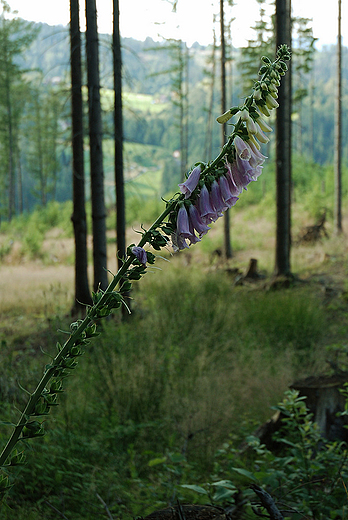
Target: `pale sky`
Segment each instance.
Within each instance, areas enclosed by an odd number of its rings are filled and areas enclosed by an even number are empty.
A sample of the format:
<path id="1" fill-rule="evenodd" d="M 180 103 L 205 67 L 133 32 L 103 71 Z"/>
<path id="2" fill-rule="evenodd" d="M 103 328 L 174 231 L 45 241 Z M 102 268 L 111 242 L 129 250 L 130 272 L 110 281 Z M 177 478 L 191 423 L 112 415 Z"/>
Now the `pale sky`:
<path id="1" fill-rule="evenodd" d="M 170 2 L 166 0 L 119 0 L 120 6 L 121 36 L 144 40 L 148 35 L 155 39 L 160 39 L 158 35 L 183 39 L 190 45 L 196 41 L 204 45 L 209 44 L 212 40 L 212 24 L 213 14 L 219 11 L 219 0 L 178 0 L 177 12 L 173 14 Z M 335 43 L 337 39 L 337 1 L 332 1 L 328 8 L 328 2 L 317 0 L 292 0 L 292 10 L 294 16 L 313 18 L 313 28 L 314 36 L 318 38 L 317 49 L 323 45 Z M 19 16 L 29 21 L 44 22 L 50 25 L 67 25 L 69 21 L 69 0 L 7 0 L 12 10 L 17 10 Z M 253 37 L 253 33 L 250 28 L 258 17 L 258 8 L 256 0 L 235 0 L 235 5 L 232 10 L 232 16 L 236 18 L 232 25 L 232 34 L 233 44 L 238 47 L 246 45 L 246 40 Z M 98 30 L 102 33 L 112 33 L 112 0 L 96 0 L 98 15 Z M 348 46 L 348 38 L 346 16 L 346 2 L 342 2 L 342 28 L 343 44 Z M 81 9 L 84 5 L 84 1 L 80 0 Z M 84 13 L 82 9 L 81 18 Z"/>

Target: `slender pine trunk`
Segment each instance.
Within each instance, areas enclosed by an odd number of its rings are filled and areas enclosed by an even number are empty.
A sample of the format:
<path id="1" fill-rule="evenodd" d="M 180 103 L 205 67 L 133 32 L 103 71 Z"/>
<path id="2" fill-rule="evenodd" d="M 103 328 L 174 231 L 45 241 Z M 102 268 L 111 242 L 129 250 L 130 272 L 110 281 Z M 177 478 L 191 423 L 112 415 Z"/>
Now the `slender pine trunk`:
<path id="1" fill-rule="evenodd" d="M 275 270 L 276 275 L 288 276 L 291 274 L 290 261 L 291 237 L 291 71 L 289 71 L 283 79 L 279 91 L 279 97 L 278 101 L 280 106 L 277 110 L 276 125 L 276 205 L 277 209 L 276 226 L 276 247 Z M 287 44 L 291 50 L 291 0 L 276 0 L 276 44 L 277 48 L 283 44 Z"/>
<path id="2" fill-rule="evenodd" d="M 79 0 L 70 0 L 70 47 L 71 69 L 71 103 L 72 123 L 73 189 L 73 213 L 71 218 L 74 228 L 75 250 L 75 299 L 73 308 L 73 312 L 81 309 L 84 305 L 92 303 L 89 287 L 88 278 L 87 226 L 85 206 L 85 187 L 83 127 L 82 75 L 81 64 L 81 40 L 79 18 Z"/>
<path id="3" fill-rule="evenodd" d="M 118 268 L 121 268 L 126 251 L 126 233 L 124 180 L 123 159 L 123 125 L 122 102 L 122 65 L 121 46 L 119 26 L 119 0 L 113 0 L 113 48 L 114 70 L 114 101 L 115 105 L 114 114 L 114 130 L 115 134 L 114 138 L 115 146 L 115 177 L 116 199 L 116 223 L 117 245 L 117 254 Z"/>
<path id="4" fill-rule="evenodd" d="M 342 233 L 342 181 L 341 160 L 342 138 L 342 47 L 341 24 L 341 0 L 338 0 L 338 24 L 337 47 L 337 87 L 336 96 L 335 119 L 335 155 L 334 160 L 335 182 L 335 198 L 334 221 L 334 227 L 336 234 Z"/>
<path id="5" fill-rule="evenodd" d="M 90 162 L 91 192 L 92 210 L 93 246 L 94 276 L 93 285 L 95 292 L 99 287 L 104 290 L 108 286 L 107 273 L 106 217 L 104 190 L 103 153 L 102 148 L 102 120 L 101 113 L 100 92 L 98 34 L 97 25 L 96 0 L 86 0 L 86 42 L 89 118 Z"/>
<path id="6" fill-rule="evenodd" d="M 225 112 L 227 107 L 226 96 L 226 55 L 225 36 L 224 13 L 224 0 L 220 0 L 220 20 L 221 64 L 221 113 Z M 224 214 L 224 249 L 225 257 L 228 259 L 232 257 L 231 235 L 230 222 L 230 211 L 227 209 Z M 223 146 L 226 140 L 227 126 L 226 124 L 223 124 L 221 130 L 221 145 Z"/>

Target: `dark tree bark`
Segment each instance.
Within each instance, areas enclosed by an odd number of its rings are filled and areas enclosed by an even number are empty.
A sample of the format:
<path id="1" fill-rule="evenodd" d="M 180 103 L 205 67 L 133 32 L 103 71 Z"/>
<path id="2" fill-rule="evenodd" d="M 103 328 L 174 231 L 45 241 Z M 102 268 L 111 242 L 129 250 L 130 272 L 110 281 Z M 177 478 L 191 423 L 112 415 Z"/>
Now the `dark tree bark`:
<path id="1" fill-rule="evenodd" d="M 275 275 L 287 276 L 291 276 L 290 260 L 291 238 L 291 70 L 283 78 L 279 90 L 279 107 L 277 108 L 276 127 L 276 203 L 277 207 L 276 238 L 276 248 L 275 271 Z M 291 50 L 291 0 L 276 0 L 276 44 L 277 48 L 282 44 L 287 44 Z"/>
<path id="2" fill-rule="evenodd" d="M 224 13 L 224 0 L 220 0 L 220 20 L 221 64 L 221 113 L 225 113 L 227 108 L 226 97 L 226 57 L 225 36 Z M 224 247 L 225 257 L 228 259 L 232 257 L 231 235 L 230 230 L 230 213 L 227 209 L 224 214 Z M 222 128 L 221 142 L 222 146 L 225 144 L 226 138 L 227 125 L 223 123 Z"/>
<path id="3" fill-rule="evenodd" d="M 95 292 L 99 287 L 104 290 L 108 286 L 107 273 L 106 219 L 104 191 L 104 178 L 103 163 L 102 140 L 102 125 L 100 95 L 99 63 L 98 46 L 97 16 L 96 11 L 96 0 L 86 0 L 86 42 L 89 118 L 90 162 L 91 190 L 92 212 L 93 244 L 94 278 L 93 285 Z"/>
<path id="4" fill-rule="evenodd" d="M 125 212 L 124 178 L 123 163 L 123 127 L 122 104 L 122 64 L 121 47 L 119 25 L 119 0 L 113 0 L 113 48 L 114 70 L 114 99 L 115 107 L 114 111 L 115 153 L 115 176 L 116 198 L 116 223 L 117 245 L 117 253 L 118 269 L 122 266 L 126 251 Z"/>
<path id="5" fill-rule="evenodd" d="M 70 47 L 71 69 L 71 102 L 72 124 L 73 186 L 73 213 L 71 218 L 74 228 L 75 250 L 75 299 L 73 311 L 77 311 L 86 305 L 92 303 L 89 287 L 87 269 L 88 265 L 87 256 L 87 229 L 85 205 L 85 185 L 84 162 L 83 137 L 83 107 L 81 85 L 82 87 L 81 56 L 81 41 L 79 19 L 79 0 L 70 0 Z"/>
<path id="6" fill-rule="evenodd" d="M 15 172 L 14 149 L 13 122 L 12 109 L 12 103 L 10 91 L 10 82 L 7 71 L 5 71 L 6 75 L 6 79 L 5 84 L 6 92 L 8 128 L 8 141 L 9 139 L 8 147 L 9 157 L 8 155 L 9 173 L 9 209 L 8 218 L 10 222 L 15 213 Z"/>
<path id="7" fill-rule="evenodd" d="M 335 232 L 339 235 L 342 231 L 342 180 L 341 161 L 342 139 L 342 47 L 341 24 L 341 0 L 338 0 L 338 24 L 337 47 L 337 82 L 335 120 L 335 156 L 334 160 L 335 178 L 335 195 L 334 218 L 334 224 Z"/>

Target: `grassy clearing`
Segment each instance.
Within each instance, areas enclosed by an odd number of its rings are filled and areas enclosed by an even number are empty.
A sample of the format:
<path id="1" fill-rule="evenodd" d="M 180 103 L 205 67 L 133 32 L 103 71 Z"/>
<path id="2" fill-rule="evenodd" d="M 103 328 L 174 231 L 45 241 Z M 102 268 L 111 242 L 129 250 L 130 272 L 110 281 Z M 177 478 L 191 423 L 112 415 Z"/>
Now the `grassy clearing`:
<path id="1" fill-rule="evenodd" d="M 153 96 L 148 94 L 144 94 L 129 92 L 124 92 L 123 96 L 125 107 L 130 106 L 132 110 L 136 110 L 144 112 L 157 113 L 161 112 L 164 110 L 168 109 L 169 103 L 158 100 Z"/>

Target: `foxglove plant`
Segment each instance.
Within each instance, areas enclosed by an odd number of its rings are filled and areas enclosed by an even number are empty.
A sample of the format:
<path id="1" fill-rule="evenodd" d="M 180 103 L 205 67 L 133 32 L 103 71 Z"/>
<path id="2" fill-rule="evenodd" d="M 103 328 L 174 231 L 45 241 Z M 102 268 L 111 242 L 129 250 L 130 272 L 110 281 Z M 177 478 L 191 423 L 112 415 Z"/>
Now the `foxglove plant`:
<path id="1" fill-rule="evenodd" d="M 28 392 L 28 402 L 13 429 L 9 439 L 0 456 L 0 494 L 4 494 L 10 486 L 10 467 L 25 463 L 25 453 L 16 449 L 19 442 L 44 435 L 44 418 L 58 402 L 58 396 L 63 390 L 63 381 L 78 365 L 77 359 L 83 354 L 91 339 L 99 334 L 97 330 L 97 322 L 125 303 L 122 295 L 130 291 L 133 280 L 138 280 L 146 273 L 148 264 L 152 265 L 155 261 L 155 254 L 143 248 L 147 244 L 157 251 L 164 247 L 171 245 L 175 251 L 184 249 L 198 242 L 210 229 L 209 225 L 222 216 L 225 210 L 235 205 L 240 195 L 252 181 L 256 181 L 262 171 L 262 166 L 266 157 L 260 153 L 260 143 L 267 142 L 268 138 L 265 133 L 270 132 L 272 128 L 264 121 L 263 116 L 269 116 L 277 106 L 277 89 L 287 69 L 286 61 L 290 59 L 290 53 L 287 45 L 282 45 L 277 52 L 277 57 L 273 63 L 268 57 L 261 57 L 263 64 L 259 71 L 260 79 L 255 82 L 253 93 L 246 98 L 242 106 L 233 107 L 216 119 L 221 125 L 235 116 L 236 122 L 232 124 L 232 132 L 220 153 L 214 160 L 206 164 L 202 162 L 196 163 L 185 182 L 179 184 L 180 192 L 167 202 L 163 212 L 148 230 L 143 232 L 139 243 L 129 246 L 122 266 L 114 277 L 105 291 L 99 289 L 93 296 L 93 306 L 86 306 L 86 317 L 71 324 L 69 337 L 64 344 L 56 343 L 57 353 L 45 367 L 43 375 L 34 392 Z"/>

